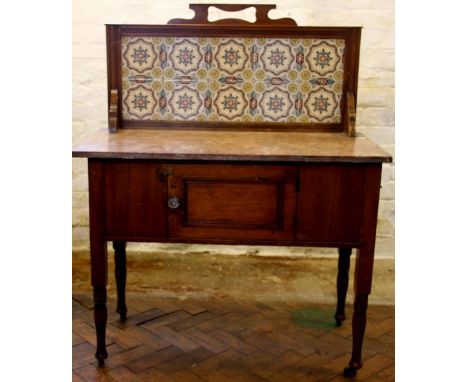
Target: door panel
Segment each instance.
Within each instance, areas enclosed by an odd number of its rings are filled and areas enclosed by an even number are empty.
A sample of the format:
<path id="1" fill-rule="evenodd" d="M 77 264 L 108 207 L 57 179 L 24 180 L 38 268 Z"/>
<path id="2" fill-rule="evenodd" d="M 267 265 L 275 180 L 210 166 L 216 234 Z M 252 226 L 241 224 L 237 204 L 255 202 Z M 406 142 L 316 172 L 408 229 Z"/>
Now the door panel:
<path id="1" fill-rule="evenodd" d="M 169 177 L 169 198 L 177 198 L 179 205 L 175 208 L 169 210 L 169 231 L 171 237 L 196 238 L 270 240 L 293 240 L 293 222 L 295 206 L 295 178 L 297 171 L 294 166 L 184 165 L 172 165 L 173 175 Z"/>
<path id="2" fill-rule="evenodd" d="M 194 181 L 187 180 L 184 185 L 186 192 L 186 224 L 198 224 L 236 226 L 248 226 L 270 228 L 280 228 L 281 221 L 278 213 L 280 209 L 278 196 L 282 187 L 281 182 L 269 181 L 252 181 L 220 180 Z"/>

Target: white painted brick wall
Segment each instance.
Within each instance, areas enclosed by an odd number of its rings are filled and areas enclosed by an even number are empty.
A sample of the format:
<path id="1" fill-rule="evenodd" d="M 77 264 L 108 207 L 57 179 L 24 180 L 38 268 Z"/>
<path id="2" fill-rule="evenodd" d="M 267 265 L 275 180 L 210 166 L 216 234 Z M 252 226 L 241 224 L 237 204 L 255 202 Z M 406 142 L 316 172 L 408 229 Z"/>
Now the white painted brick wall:
<path id="1" fill-rule="evenodd" d="M 359 80 L 357 122 L 358 130 L 368 136 L 394 156 L 394 0 L 331 0 L 324 2 L 305 0 L 258 0 L 251 3 L 277 3 L 277 9 L 270 12 L 271 18 L 292 17 L 301 25 L 340 26 L 363 26 L 362 36 Z M 193 13 L 187 6 L 192 1 L 182 0 L 159 1 L 155 0 L 140 0 L 136 2 L 125 0 L 78 0 L 73 2 L 73 145 L 82 142 L 87 135 L 99 129 L 107 127 L 106 104 L 106 52 L 104 23 L 133 23 L 164 24 L 171 18 L 191 18 Z M 88 247 L 88 203 L 86 159 L 73 159 L 73 249 L 84 249 Z M 394 164 L 385 164 L 383 169 L 381 199 L 379 214 L 379 236 L 392 238 L 394 234 Z M 385 251 L 385 256 L 394 256 L 391 244 Z M 245 3 L 245 0 L 237 1 L 225 1 L 231 3 Z M 209 3 L 213 0 L 199 1 L 192 2 Z"/>

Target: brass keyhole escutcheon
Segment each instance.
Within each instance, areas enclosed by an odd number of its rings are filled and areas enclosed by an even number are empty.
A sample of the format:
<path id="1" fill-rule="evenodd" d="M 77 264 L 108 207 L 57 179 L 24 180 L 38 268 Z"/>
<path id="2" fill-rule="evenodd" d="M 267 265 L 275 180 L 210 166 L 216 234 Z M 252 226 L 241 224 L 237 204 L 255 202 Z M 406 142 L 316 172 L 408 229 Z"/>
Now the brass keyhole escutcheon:
<path id="1" fill-rule="evenodd" d="M 174 196 L 168 199 L 168 207 L 172 209 L 176 209 L 180 206 L 180 202 L 178 198 Z"/>

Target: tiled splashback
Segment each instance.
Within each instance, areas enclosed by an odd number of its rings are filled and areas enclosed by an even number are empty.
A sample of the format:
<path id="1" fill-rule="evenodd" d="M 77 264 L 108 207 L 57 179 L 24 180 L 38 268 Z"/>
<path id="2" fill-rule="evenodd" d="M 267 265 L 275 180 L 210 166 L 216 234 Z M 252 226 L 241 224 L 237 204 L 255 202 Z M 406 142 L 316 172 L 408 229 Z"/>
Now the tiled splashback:
<path id="1" fill-rule="evenodd" d="M 133 37 L 123 36 L 122 41 L 122 95 L 124 120 L 180 121 L 184 120 L 238 122 L 288 122 L 308 124 L 313 123 L 339 123 L 341 119 L 341 103 L 343 83 L 343 64 L 345 41 L 340 39 L 233 38 L 173 37 Z"/>

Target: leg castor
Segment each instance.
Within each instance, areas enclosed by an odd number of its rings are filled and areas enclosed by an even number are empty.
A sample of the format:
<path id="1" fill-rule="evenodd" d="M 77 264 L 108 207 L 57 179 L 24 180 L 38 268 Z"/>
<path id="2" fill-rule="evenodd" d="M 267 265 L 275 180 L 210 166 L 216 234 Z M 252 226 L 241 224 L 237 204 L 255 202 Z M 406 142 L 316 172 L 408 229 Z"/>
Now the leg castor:
<path id="1" fill-rule="evenodd" d="M 126 316 L 127 310 L 126 308 L 124 309 L 117 308 L 116 312 L 120 315 L 120 319 L 121 321 L 125 321 L 127 317 Z"/>
<path id="2" fill-rule="evenodd" d="M 107 353 L 103 354 L 97 354 L 97 352 L 95 356 L 98 361 L 98 363 L 99 367 L 103 367 L 105 362 L 105 360 L 107 357 Z"/>
<path id="3" fill-rule="evenodd" d="M 362 363 L 352 362 L 350 362 L 349 366 L 344 369 L 343 374 L 346 377 L 355 377 L 357 374 L 357 370 L 361 368 L 362 368 Z"/>
<path id="4" fill-rule="evenodd" d="M 107 309 L 106 304 L 106 286 L 102 287 L 94 287 L 94 317 L 96 332 L 97 339 L 97 343 L 95 357 L 98 361 L 99 366 L 104 366 L 104 360 L 107 358 L 108 354 L 106 350 L 106 345 L 105 341 L 106 335 Z"/>
<path id="5" fill-rule="evenodd" d="M 343 374 L 346 377 L 355 377 L 357 373 L 357 369 L 352 367 L 348 367 L 344 369 Z"/>
<path id="6" fill-rule="evenodd" d="M 342 321 L 344 321 L 346 317 L 345 314 L 340 315 L 336 314 L 338 315 L 335 315 L 336 326 L 339 327 L 341 327 L 342 323 Z"/>
<path id="7" fill-rule="evenodd" d="M 352 354 L 351 359 L 349 363 L 349 367 L 344 369 L 344 377 L 352 377 L 356 376 L 357 370 L 362 368 L 362 363 L 361 354 L 366 322 L 366 316 L 368 301 L 368 295 L 358 293 L 355 297 L 354 309 L 352 326 L 353 338 Z"/>

